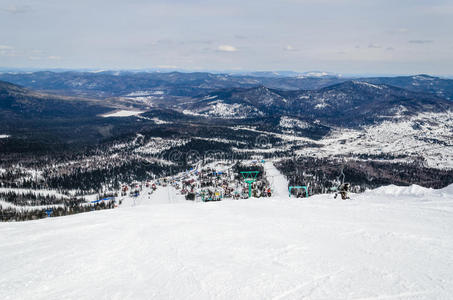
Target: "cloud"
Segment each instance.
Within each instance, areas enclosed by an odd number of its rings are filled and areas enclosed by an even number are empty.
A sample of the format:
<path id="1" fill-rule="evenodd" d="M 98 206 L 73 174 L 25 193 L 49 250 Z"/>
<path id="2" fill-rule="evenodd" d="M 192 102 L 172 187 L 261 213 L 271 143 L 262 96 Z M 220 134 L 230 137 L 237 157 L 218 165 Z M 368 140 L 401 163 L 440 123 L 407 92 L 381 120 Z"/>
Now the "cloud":
<path id="1" fill-rule="evenodd" d="M 31 8 L 28 6 L 20 6 L 14 5 L 12 4 L 5 8 L 0 8 L 0 10 L 8 13 L 15 14 L 27 13 L 27 12 L 31 11 Z"/>
<path id="2" fill-rule="evenodd" d="M 284 47 L 284 50 L 287 51 L 297 51 L 297 49 L 290 45 L 288 45 Z"/>
<path id="3" fill-rule="evenodd" d="M 39 49 L 28 49 L 26 50 L 22 49 L 18 49 L 14 47 L 7 45 L 0 45 L 0 56 L 11 57 L 23 58 L 32 61 L 37 61 L 48 60 L 57 61 L 62 59 L 62 57 L 61 56 L 53 55 L 49 55 L 47 51 Z"/>
<path id="4" fill-rule="evenodd" d="M 368 48 L 373 48 L 378 49 L 383 47 L 378 44 L 372 43 L 368 45 Z"/>
<path id="5" fill-rule="evenodd" d="M 233 46 L 229 45 L 220 45 L 217 49 L 218 51 L 227 52 L 236 52 L 237 50 L 237 48 Z"/>
<path id="6" fill-rule="evenodd" d="M 393 29 L 386 31 L 391 34 L 405 34 L 409 32 L 409 29 L 405 28 L 397 28 Z"/>
<path id="7" fill-rule="evenodd" d="M 157 68 L 166 69 L 176 69 L 180 68 L 180 67 L 173 65 L 158 65 Z"/>
<path id="8" fill-rule="evenodd" d="M 13 47 L 6 45 L 0 45 L 0 56 L 15 56 L 15 49 Z"/>
<path id="9" fill-rule="evenodd" d="M 427 12 L 440 15 L 452 15 L 453 13 L 453 5 L 451 4 L 442 4 L 438 5 L 435 5 L 427 8 L 425 7 L 423 12 L 425 13 Z"/>
<path id="10" fill-rule="evenodd" d="M 431 40 L 409 40 L 408 43 L 415 44 L 427 44 L 432 43 L 435 41 Z"/>
<path id="11" fill-rule="evenodd" d="M 412 0 L 291 0 L 257 1 L 157 0 L 110 1 L 0 0 L 0 27 L 5 31 L 0 40 L 0 64 L 8 67 L 17 65 L 46 66 L 56 62 L 60 67 L 81 68 L 87 65 L 100 69 L 115 68 L 137 68 L 154 65 L 174 65 L 187 70 L 197 68 L 212 70 L 223 70 L 240 66 L 243 70 L 282 69 L 306 70 L 324 68 L 346 73 L 361 72 L 412 72 L 449 73 L 453 66 L 451 56 L 453 37 L 448 30 L 452 25 L 453 19 L 444 15 L 453 4 L 450 0 L 416 1 Z M 449 2 L 448 7 L 437 7 L 429 13 L 429 6 Z M 35 63 L 28 60 L 28 56 L 42 58 Z M 30 50 L 36 47 L 42 49 L 42 53 L 35 53 Z M 59 39 L 54 37 L 70 35 L 72 39 Z M 74 25 L 74 21 L 84 15 L 84 20 Z M 48 57 L 57 55 L 62 57 L 60 61 Z M 337 54 L 339 50 L 347 51 L 346 55 Z M 410 51 L 426 48 L 431 51 Z M 190 30 L 180 30 L 190 24 Z M 432 40 L 431 44 L 417 40 Z M 432 11 L 437 11 L 443 15 L 435 15 Z M 303 6 L 296 3 L 313 3 Z M 93 11 L 87 13 L 88 6 Z M 342 24 L 336 27 L 331 24 Z"/>
<path id="12" fill-rule="evenodd" d="M 396 29 L 396 32 L 402 33 L 406 33 L 409 32 L 409 29 L 405 28 L 400 28 Z"/>

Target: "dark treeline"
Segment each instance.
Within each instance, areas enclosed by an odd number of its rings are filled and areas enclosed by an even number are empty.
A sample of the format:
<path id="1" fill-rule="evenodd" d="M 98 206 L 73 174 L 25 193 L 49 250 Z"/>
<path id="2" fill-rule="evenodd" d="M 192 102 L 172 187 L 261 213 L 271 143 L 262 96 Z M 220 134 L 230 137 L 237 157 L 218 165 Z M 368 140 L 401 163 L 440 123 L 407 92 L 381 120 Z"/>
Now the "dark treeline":
<path id="1" fill-rule="evenodd" d="M 144 181 L 157 176 L 169 175 L 170 169 L 175 172 L 183 170 L 177 166 L 170 168 L 170 167 L 157 164 L 148 163 L 145 161 L 133 160 L 131 161 L 124 161 L 124 163 L 118 166 L 114 166 L 107 168 L 88 170 L 79 169 L 75 168 L 68 174 L 49 176 L 46 181 L 49 187 L 59 189 L 75 189 L 85 191 L 97 191 L 103 188 L 118 190 L 121 186 L 122 183 L 126 183 L 134 181 Z"/>
<path id="2" fill-rule="evenodd" d="M 19 209 L 12 207 L 2 207 L 0 204 L 0 222 L 6 222 L 35 220 L 49 217 L 46 211 L 49 211 L 51 208 L 51 217 L 56 217 L 69 215 L 92 211 L 96 210 L 111 209 L 115 207 L 115 203 L 113 201 L 109 201 L 105 202 L 103 201 L 98 203 L 81 205 L 79 204 L 73 204 L 62 206 L 58 206 L 50 207 L 42 209 Z"/>
<path id="3" fill-rule="evenodd" d="M 76 190 L 78 195 L 84 195 L 99 192 L 106 189 L 119 189 L 122 184 L 134 181 L 143 181 L 159 177 L 168 176 L 189 169 L 199 162 L 205 163 L 217 160 L 232 161 L 251 158 L 255 153 L 246 151 L 235 152 L 232 148 L 245 149 L 270 147 L 271 144 L 275 144 L 279 141 L 272 137 L 265 137 L 253 131 L 227 129 L 223 127 L 215 127 L 208 133 L 205 127 L 192 126 L 187 128 L 169 129 L 164 131 L 154 130 L 128 135 L 105 141 L 98 145 L 90 147 L 76 147 L 72 149 L 58 149 L 36 153 L 9 153 L 5 155 L 0 163 L 0 187 L 13 188 L 40 189 L 55 189 L 62 193 L 68 190 Z M 215 139 L 223 134 L 236 139 L 219 141 Z M 199 137 L 193 138 L 195 132 Z"/>
<path id="4" fill-rule="evenodd" d="M 17 206 L 31 206 L 52 205 L 63 204 L 71 206 L 80 204 L 86 201 L 82 198 L 68 198 L 58 197 L 54 195 L 44 195 L 38 194 L 31 192 L 23 193 L 19 193 L 12 191 L 6 192 L 0 192 L 0 199 Z"/>
<path id="5" fill-rule="evenodd" d="M 361 192 L 365 190 L 391 184 L 407 186 L 413 184 L 433 188 L 442 188 L 453 183 L 453 170 L 442 170 L 424 167 L 416 163 L 411 164 L 405 163 L 394 163 L 370 161 L 349 161 L 345 162 L 328 159 L 321 159 L 305 157 L 299 157 L 296 159 L 288 159 L 280 161 L 276 166 L 287 178 L 290 185 L 304 185 L 309 187 L 310 193 L 315 194 L 328 192 L 330 189 L 338 187 L 343 179 L 342 171 L 344 175 L 344 182 L 351 182 L 352 192 Z"/>

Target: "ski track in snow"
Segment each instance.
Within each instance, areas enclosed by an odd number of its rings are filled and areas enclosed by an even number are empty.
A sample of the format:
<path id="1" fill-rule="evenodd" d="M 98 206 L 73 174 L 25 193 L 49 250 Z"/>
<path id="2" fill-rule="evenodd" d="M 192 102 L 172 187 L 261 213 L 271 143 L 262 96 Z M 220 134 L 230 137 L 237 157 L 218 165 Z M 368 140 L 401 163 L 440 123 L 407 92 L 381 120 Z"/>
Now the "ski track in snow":
<path id="1" fill-rule="evenodd" d="M 353 196 L 351 201 L 334 200 L 332 195 L 319 195 L 303 199 L 289 198 L 286 194 L 286 182 L 271 163 L 265 163 L 266 174 L 274 177 L 275 192 L 279 197 L 205 203 L 187 201 L 172 187 L 160 187 L 151 196 L 145 188 L 138 198 L 126 197 L 120 209 L 98 211 L 70 216 L 17 223 L 0 223 L 0 294 L 3 299 L 452 299 L 453 292 L 453 185 L 441 190 L 425 189 L 417 186 L 407 187 L 388 186 Z"/>

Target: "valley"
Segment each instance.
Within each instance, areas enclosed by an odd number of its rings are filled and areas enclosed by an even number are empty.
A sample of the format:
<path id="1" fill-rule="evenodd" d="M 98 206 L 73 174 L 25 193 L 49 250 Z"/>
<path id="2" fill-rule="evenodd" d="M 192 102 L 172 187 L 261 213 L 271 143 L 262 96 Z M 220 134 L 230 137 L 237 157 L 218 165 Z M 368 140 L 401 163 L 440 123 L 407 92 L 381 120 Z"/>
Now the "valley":
<path id="1" fill-rule="evenodd" d="M 223 75 L 204 73 L 118 73 L 65 73 L 39 72 L 30 74 L 0 74 L 0 79 L 10 79 L 25 86 L 4 82 L 0 83 L 1 116 L 2 131 L 1 135 L 0 188 L 26 190 L 29 195 L 35 190 L 53 190 L 79 203 L 86 196 L 101 198 L 120 193 L 121 186 L 163 178 L 169 178 L 187 170 L 218 162 L 231 164 L 263 160 L 272 161 L 292 185 L 308 186 L 310 195 L 327 193 L 338 184 L 338 178 L 343 171 L 356 193 L 389 184 L 409 185 L 416 184 L 426 187 L 441 188 L 453 183 L 453 101 L 439 96 L 447 90 L 448 80 L 421 75 L 404 78 L 345 79 L 333 76 L 323 77 L 263 77 Z M 296 83 L 309 89 L 275 89 L 275 84 Z M 34 200 L 34 204 L 61 204 L 64 198 L 58 197 L 52 200 Z M 420 92 L 416 91 L 427 82 L 436 83 Z M 400 88 L 410 83 L 418 88 L 408 90 Z"/>

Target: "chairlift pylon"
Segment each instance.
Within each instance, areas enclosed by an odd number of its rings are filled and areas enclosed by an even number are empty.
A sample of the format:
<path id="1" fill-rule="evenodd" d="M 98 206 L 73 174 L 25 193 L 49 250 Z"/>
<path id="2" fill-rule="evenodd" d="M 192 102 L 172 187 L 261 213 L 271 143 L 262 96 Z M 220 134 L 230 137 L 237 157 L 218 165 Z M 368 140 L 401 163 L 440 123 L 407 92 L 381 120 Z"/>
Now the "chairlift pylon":
<path id="1" fill-rule="evenodd" d="M 252 183 L 256 181 L 256 178 L 259 172 L 260 171 L 242 171 L 240 172 L 245 182 L 248 183 L 249 191 L 249 198 L 251 197 L 252 191 L 251 193 L 252 187 Z"/>

